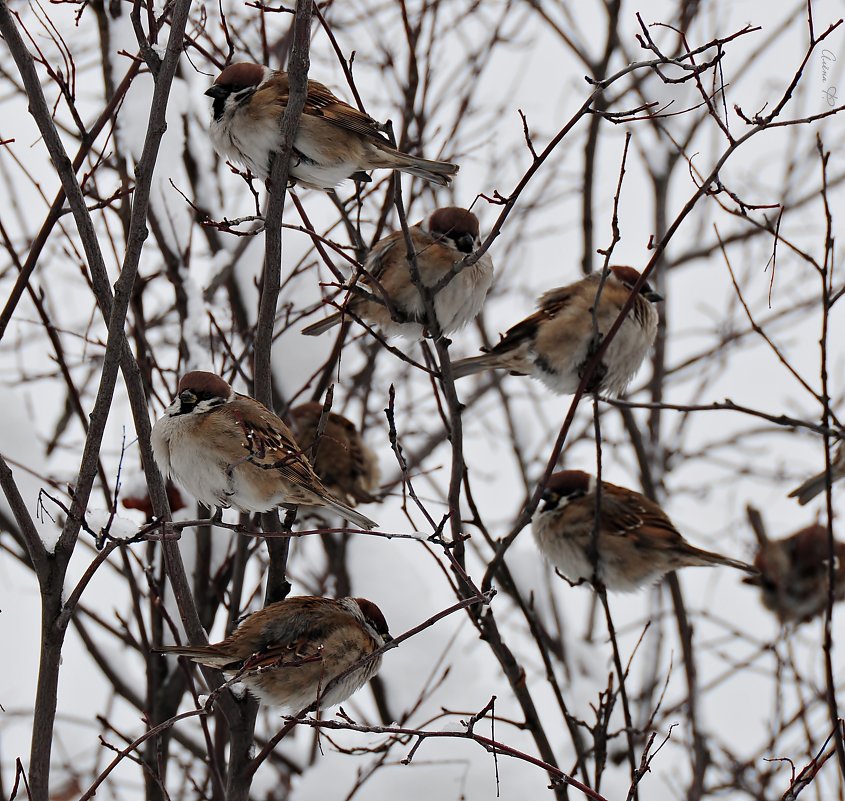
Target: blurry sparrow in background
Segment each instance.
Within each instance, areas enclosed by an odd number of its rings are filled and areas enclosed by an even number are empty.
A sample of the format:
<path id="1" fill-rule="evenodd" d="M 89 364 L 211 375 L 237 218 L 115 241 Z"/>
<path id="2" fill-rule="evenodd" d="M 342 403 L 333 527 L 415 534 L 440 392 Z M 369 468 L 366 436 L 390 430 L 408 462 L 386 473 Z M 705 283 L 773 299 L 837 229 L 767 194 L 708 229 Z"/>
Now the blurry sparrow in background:
<path id="1" fill-rule="evenodd" d="M 143 512 L 149 522 L 154 521 L 154 515 L 152 501 L 147 490 L 146 483 L 139 483 L 131 488 L 126 488 L 121 498 L 121 504 L 124 508 L 137 510 Z M 187 506 L 178 488 L 168 479 L 165 489 L 171 513 L 175 513 Z"/>
<path id="2" fill-rule="evenodd" d="M 372 494 L 378 489 L 380 474 L 377 456 L 366 444 L 353 423 L 344 416 L 331 412 L 327 415 L 325 427 L 315 450 L 312 450 L 317 434 L 323 407 L 321 403 L 311 402 L 295 407 L 289 411 L 293 431 L 304 452 L 310 455 L 313 468 L 325 487 L 336 497 L 353 506 L 359 503 L 373 503 L 380 499 Z"/>
<path id="3" fill-rule="evenodd" d="M 418 339 L 422 337 L 425 321 L 425 308 L 419 292 L 412 281 L 405 237 L 399 229 L 376 243 L 368 254 L 364 266 L 365 271 L 357 285 L 365 289 L 374 299 L 357 294 L 354 288 L 345 306 L 352 314 L 379 328 L 387 336 L 405 336 Z M 435 287 L 462 259 L 480 246 L 478 218 L 472 213 L 459 207 L 444 207 L 433 211 L 423 221 L 409 228 L 421 281 L 425 287 Z M 493 280 L 493 262 L 486 252 L 476 263 L 463 269 L 435 294 L 433 301 L 438 324 L 444 336 L 465 327 L 480 311 Z M 310 336 L 321 334 L 349 317 L 339 311 L 303 329 L 303 333 Z"/>
<path id="4" fill-rule="evenodd" d="M 357 174 L 376 168 L 397 169 L 444 186 L 448 185 L 459 166 L 446 162 L 432 161 L 403 153 L 393 148 L 378 122 L 337 98 L 322 84 L 309 80 L 304 110 L 296 132 L 289 176 L 305 187 L 328 190 L 347 178 L 370 180 L 368 176 Z M 268 178 L 271 156 L 281 148 L 281 120 L 289 98 L 288 74 L 249 62 L 238 62 L 226 67 L 205 94 L 213 99 L 210 135 L 214 149 L 224 158 L 240 163 L 262 179 Z"/>
<path id="5" fill-rule="evenodd" d="M 823 613 L 827 606 L 828 598 L 828 569 L 830 553 L 827 528 L 816 523 L 784 539 L 762 541 L 754 562 L 761 575 L 745 578 L 744 582 L 761 588 L 763 604 L 784 623 L 803 622 Z M 834 541 L 835 575 L 834 597 L 837 601 L 845 598 L 845 544 Z"/>
<path id="6" fill-rule="evenodd" d="M 152 436 L 153 454 L 164 477 L 173 477 L 199 501 L 210 508 L 234 507 L 245 512 L 265 512 L 280 506 L 304 505 L 329 507 L 360 528 L 371 529 L 377 525 L 333 496 L 321 482 L 285 423 L 271 411 L 254 399 L 235 392 L 225 380 L 213 373 L 194 371 L 184 375 L 178 385 L 177 395 L 153 427 Z"/>
<path id="7" fill-rule="evenodd" d="M 640 493 L 602 481 L 597 544 L 597 577 L 609 591 L 633 591 L 653 583 L 669 572 L 685 566 L 727 566 L 756 574 L 756 569 L 745 563 L 694 547 L 686 541 L 660 507 Z M 538 547 L 551 564 L 572 582 L 590 581 L 595 573 L 590 554 L 596 511 L 596 478 L 586 473 L 574 470 L 557 472 L 551 476 L 532 522 L 533 531 Z"/>
<path id="8" fill-rule="evenodd" d="M 580 382 L 585 365 L 592 355 L 594 307 L 601 274 L 595 273 L 569 286 L 550 290 L 539 298 L 538 311 L 509 329 L 498 343 L 484 355 L 460 360 L 453 364 L 454 377 L 458 378 L 489 369 L 505 369 L 516 375 L 531 375 L 557 394 L 574 394 Z M 630 311 L 608 347 L 587 388 L 588 392 L 615 395 L 622 393 L 638 370 L 654 341 L 657 331 L 658 315 L 652 305 L 664 299 L 646 283 L 641 288 Z M 600 339 L 609 331 L 640 275 L 634 268 L 614 265 L 603 287 L 595 316 Z"/>
<path id="9" fill-rule="evenodd" d="M 391 640 L 385 619 L 379 608 L 369 600 L 358 598 L 333 599 L 310 596 L 293 597 L 271 604 L 245 618 L 231 635 L 219 643 L 205 646 L 172 646 L 154 649 L 159 652 L 186 656 L 200 664 L 239 674 L 238 678 L 265 704 L 284 707 L 292 712 L 300 711 L 318 700 L 323 709 L 342 703 L 358 690 L 379 671 L 381 655 L 362 665 L 331 686 L 330 682 L 351 666 Z"/>
<path id="10" fill-rule="evenodd" d="M 790 493 L 788 497 L 796 497 L 800 505 L 805 505 L 826 489 L 826 470 L 811 477 Z M 831 457 L 831 484 L 845 477 L 845 441 L 841 441 Z"/>

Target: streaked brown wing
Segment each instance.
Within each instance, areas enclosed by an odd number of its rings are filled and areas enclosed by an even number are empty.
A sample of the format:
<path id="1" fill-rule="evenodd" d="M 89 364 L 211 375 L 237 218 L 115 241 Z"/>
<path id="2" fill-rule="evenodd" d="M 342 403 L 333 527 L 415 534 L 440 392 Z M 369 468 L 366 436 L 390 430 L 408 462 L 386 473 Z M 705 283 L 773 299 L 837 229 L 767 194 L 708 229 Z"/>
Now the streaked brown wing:
<path id="1" fill-rule="evenodd" d="M 380 130 L 378 123 L 372 118 L 334 96 L 327 87 L 315 81 L 308 80 L 308 95 L 306 100 L 305 113 L 322 117 L 333 124 L 348 131 L 379 140 L 386 144 L 390 144 Z"/>
<path id="2" fill-rule="evenodd" d="M 316 81 L 309 80 L 306 100 L 303 113 L 315 117 L 319 117 L 343 129 L 380 141 L 389 146 L 389 142 L 380 131 L 377 121 L 359 111 L 338 98 L 324 85 Z M 262 99 L 264 103 L 272 103 L 282 108 L 286 106 L 289 98 L 289 81 L 287 73 L 277 71 L 256 94 L 256 98 L 266 92 Z"/>
<path id="3" fill-rule="evenodd" d="M 311 489 L 321 485 L 309 462 L 296 442 L 291 431 L 276 415 L 258 404 L 250 405 L 248 415 L 237 405 L 241 402 L 236 399 L 227 406 L 243 432 L 246 449 L 250 455 L 249 462 L 264 469 L 276 469 L 290 482 Z"/>
<path id="4" fill-rule="evenodd" d="M 290 664 L 294 665 L 319 661 L 320 657 L 319 643 L 315 643 L 311 637 L 303 637 L 297 640 L 284 644 L 271 645 L 245 659 L 241 664 L 242 669 L 251 669 L 279 664 Z"/>
<path id="5" fill-rule="evenodd" d="M 602 482 L 602 522 L 605 533 L 631 536 L 653 547 L 661 545 L 669 547 L 683 541 L 682 537 L 666 514 L 658 505 L 639 493 L 614 485 Z"/>
<path id="6" fill-rule="evenodd" d="M 538 310 L 523 320 L 511 327 L 503 336 L 499 342 L 488 351 L 493 353 L 507 351 L 519 346 L 523 342 L 533 338 L 539 325 L 545 320 L 556 317 L 570 303 L 574 293 L 573 287 L 569 286 L 549 290 L 538 299 Z"/>

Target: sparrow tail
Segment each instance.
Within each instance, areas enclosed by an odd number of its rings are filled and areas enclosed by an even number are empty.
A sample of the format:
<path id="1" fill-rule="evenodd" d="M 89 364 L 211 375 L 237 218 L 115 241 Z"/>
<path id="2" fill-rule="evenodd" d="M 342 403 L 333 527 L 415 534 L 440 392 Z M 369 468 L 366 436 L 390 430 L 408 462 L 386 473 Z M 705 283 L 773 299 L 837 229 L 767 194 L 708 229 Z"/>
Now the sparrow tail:
<path id="1" fill-rule="evenodd" d="M 443 186 L 448 186 L 451 181 L 451 177 L 458 172 L 459 166 L 449 162 L 435 161 L 409 155 L 393 149 L 384 148 L 383 152 L 389 157 L 390 164 L 386 165 Z"/>
<path id="2" fill-rule="evenodd" d="M 825 490 L 826 482 L 826 473 L 822 472 L 808 479 L 790 493 L 788 497 L 795 497 L 800 505 L 806 505 L 814 498 Z"/>
<path id="3" fill-rule="evenodd" d="M 322 334 L 340 323 L 342 317 L 341 313 L 337 312 L 330 315 L 322 320 L 311 324 L 304 328 L 301 333 L 307 336 L 317 336 Z"/>
<path id="4" fill-rule="evenodd" d="M 377 523 L 335 498 L 326 495 L 322 497 L 323 504 L 332 509 L 351 523 L 365 530 L 370 530 L 378 527 Z"/>
<path id="5" fill-rule="evenodd" d="M 691 547 L 688 555 L 698 560 L 689 564 L 694 565 L 711 566 L 720 565 L 730 567 L 743 571 L 753 576 L 759 576 L 759 570 L 750 564 L 701 549 Z"/>
<path id="6" fill-rule="evenodd" d="M 150 649 L 155 653 L 169 654 L 188 657 L 194 661 L 204 665 L 222 669 L 232 664 L 236 661 L 230 656 L 219 653 L 213 646 L 165 646 Z"/>
<path id="7" fill-rule="evenodd" d="M 474 374 L 489 369 L 493 369 L 501 366 L 498 362 L 497 356 L 493 354 L 466 358 L 457 361 L 452 364 L 452 371 L 455 379 Z"/>

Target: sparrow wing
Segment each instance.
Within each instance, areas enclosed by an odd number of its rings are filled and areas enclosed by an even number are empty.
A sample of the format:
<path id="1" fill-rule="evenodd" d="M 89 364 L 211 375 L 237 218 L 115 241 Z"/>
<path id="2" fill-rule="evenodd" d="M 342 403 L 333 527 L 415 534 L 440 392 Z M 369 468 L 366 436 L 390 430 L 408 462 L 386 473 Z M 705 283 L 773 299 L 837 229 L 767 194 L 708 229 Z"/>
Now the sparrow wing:
<path id="1" fill-rule="evenodd" d="M 377 121 L 336 97 L 326 86 L 318 82 L 308 80 L 308 91 L 304 113 L 320 117 L 337 126 L 354 133 L 376 139 L 388 145 L 389 141 L 383 134 Z"/>
<path id="2" fill-rule="evenodd" d="M 380 240 L 372 247 L 367 255 L 364 265 L 366 271 L 361 280 L 367 284 L 371 283 L 370 278 L 380 281 L 389 267 L 396 259 L 390 258 L 393 248 L 398 245 L 402 245 L 404 254 L 404 238 L 402 230 L 393 232 Z M 412 227 L 410 230 L 413 241 L 416 227 Z"/>
<path id="3" fill-rule="evenodd" d="M 289 598 L 270 605 L 248 617 L 231 636 L 232 648 L 244 655 L 242 667 L 252 668 L 280 661 L 311 659 L 320 654 L 320 647 L 338 627 L 349 622 L 349 614 L 332 599 L 307 596 Z"/>
<path id="4" fill-rule="evenodd" d="M 633 538 L 635 544 L 641 544 L 645 547 L 673 547 L 685 541 L 669 518 L 658 505 L 641 494 L 625 488 L 602 482 L 601 519 L 603 530 L 608 534 Z"/>
<path id="5" fill-rule="evenodd" d="M 510 328 L 496 345 L 488 350 L 492 353 L 501 353 L 518 347 L 523 343 L 534 339 L 537 329 L 545 320 L 552 319 L 560 314 L 571 302 L 576 293 L 575 289 L 576 285 L 552 289 L 541 295 L 538 301 L 538 310 Z"/>
<path id="6" fill-rule="evenodd" d="M 244 396 L 239 396 L 226 406 L 238 424 L 244 437 L 245 448 L 249 456 L 249 462 L 262 468 L 278 470 L 290 483 L 313 490 L 322 489 L 319 479 L 286 424 L 272 412 L 261 404 Z"/>

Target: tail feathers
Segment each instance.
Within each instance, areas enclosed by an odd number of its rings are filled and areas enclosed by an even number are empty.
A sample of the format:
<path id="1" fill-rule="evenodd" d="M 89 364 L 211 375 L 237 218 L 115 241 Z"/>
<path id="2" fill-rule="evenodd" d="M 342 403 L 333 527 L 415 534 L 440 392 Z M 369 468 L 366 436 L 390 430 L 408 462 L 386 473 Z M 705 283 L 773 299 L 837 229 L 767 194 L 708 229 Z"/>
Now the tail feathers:
<path id="1" fill-rule="evenodd" d="M 795 497 L 800 505 L 806 505 L 814 498 L 825 490 L 826 482 L 826 473 L 822 472 L 808 479 L 789 494 L 789 497 Z"/>
<path id="2" fill-rule="evenodd" d="M 435 161 L 409 155 L 399 151 L 386 149 L 390 156 L 394 168 L 443 186 L 448 186 L 451 181 L 451 177 L 459 171 L 459 166 L 449 162 Z"/>
<path id="3" fill-rule="evenodd" d="M 219 652 L 215 646 L 165 646 L 158 648 L 151 648 L 153 652 L 187 657 L 200 664 L 221 669 L 224 669 L 228 667 L 237 666 L 237 661 L 233 661 L 231 655 L 226 655 Z"/>
<path id="4" fill-rule="evenodd" d="M 497 356 L 493 354 L 488 354 L 480 356 L 471 357 L 459 360 L 452 364 L 452 372 L 455 379 L 474 374 L 489 369 L 493 369 L 500 366 Z"/>
<path id="5" fill-rule="evenodd" d="M 690 564 L 697 564 L 703 566 L 713 566 L 718 565 L 730 567 L 743 571 L 753 576 L 759 576 L 759 570 L 752 565 L 742 561 L 723 556 L 719 554 L 696 548 L 692 548 L 688 555 L 698 560 Z"/>
<path id="6" fill-rule="evenodd" d="M 349 506 L 337 499 L 327 495 L 322 498 L 324 504 L 339 514 L 351 523 L 365 530 L 370 530 L 378 527 L 377 523 L 364 515 L 356 511 Z"/>
<path id="7" fill-rule="evenodd" d="M 321 320 L 312 324 L 303 329 L 301 333 L 307 336 L 319 336 L 340 323 L 342 317 L 341 313 L 336 312 Z"/>

